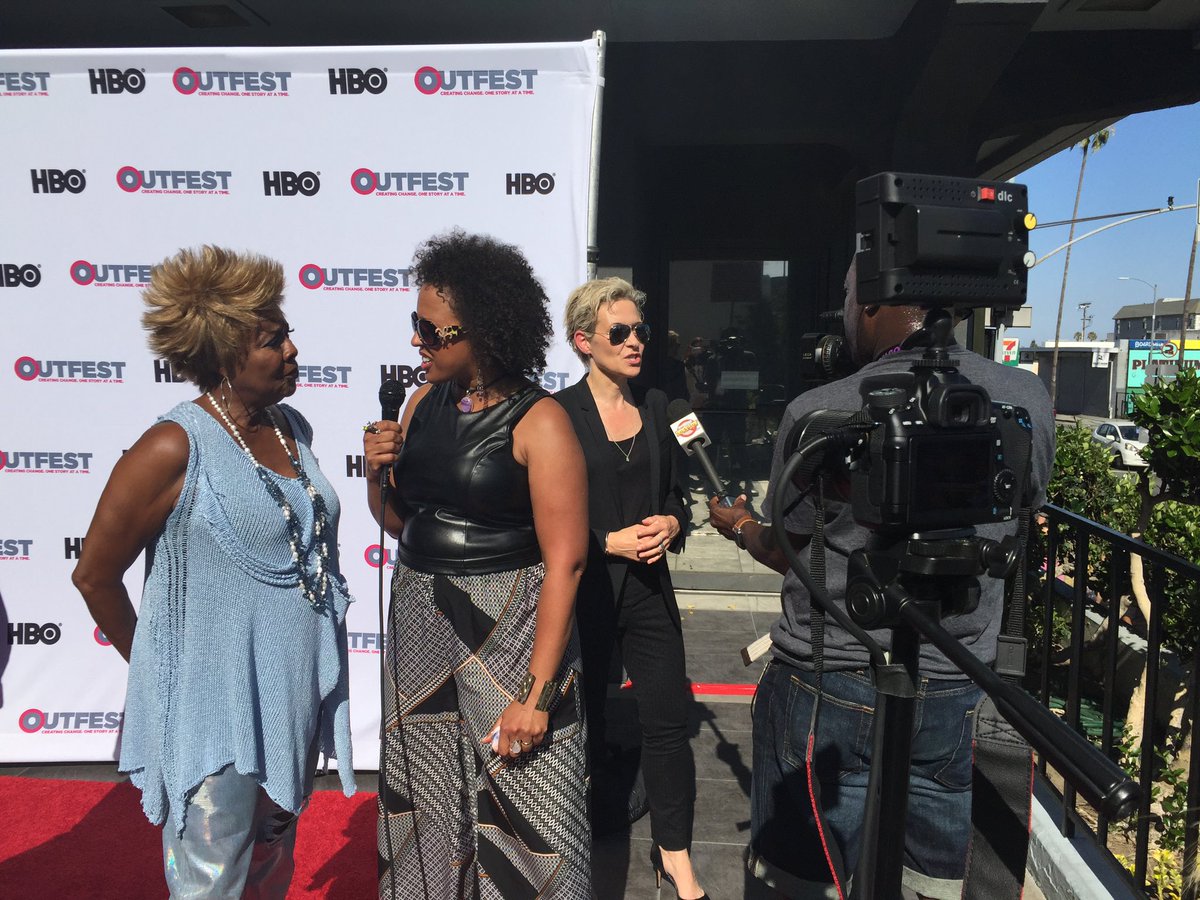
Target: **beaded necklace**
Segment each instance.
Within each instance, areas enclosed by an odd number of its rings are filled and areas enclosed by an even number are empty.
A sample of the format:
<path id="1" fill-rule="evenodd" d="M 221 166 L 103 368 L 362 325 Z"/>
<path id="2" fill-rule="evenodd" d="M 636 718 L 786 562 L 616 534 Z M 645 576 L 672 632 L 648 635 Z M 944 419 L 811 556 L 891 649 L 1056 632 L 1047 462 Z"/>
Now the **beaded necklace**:
<path id="1" fill-rule="evenodd" d="M 260 479 L 281 510 L 289 531 L 289 543 L 293 560 L 296 566 L 299 585 L 306 600 L 315 611 L 322 612 L 327 608 L 328 588 L 328 573 L 326 564 L 330 554 L 327 509 L 323 498 L 315 489 L 304 470 L 301 462 L 290 450 L 283 435 L 273 408 L 267 407 L 266 413 L 299 481 L 312 502 L 314 515 L 313 534 L 319 547 L 315 576 L 310 577 L 300 557 L 302 538 L 298 518 L 280 488 L 271 478 L 268 470 L 257 460 L 232 419 L 209 391 L 206 395 L 214 409 L 252 462 Z"/>

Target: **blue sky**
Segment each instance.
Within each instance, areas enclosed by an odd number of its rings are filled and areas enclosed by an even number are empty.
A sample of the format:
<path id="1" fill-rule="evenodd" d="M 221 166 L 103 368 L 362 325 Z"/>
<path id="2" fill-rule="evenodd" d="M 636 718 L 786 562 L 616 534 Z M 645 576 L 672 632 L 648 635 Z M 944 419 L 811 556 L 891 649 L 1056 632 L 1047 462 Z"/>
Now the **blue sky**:
<path id="1" fill-rule="evenodd" d="M 1133 276 L 1158 285 L 1158 299 L 1183 297 L 1191 245 L 1197 222 L 1195 209 L 1163 214 L 1113 228 L 1073 245 L 1063 316 L 1062 338 L 1069 341 L 1080 328 L 1079 302 L 1090 301 L 1093 321 L 1088 328 L 1102 339 L 1113 329 L 1112 317 L 1122 305 L 1151 301 L 1152 288 L 1137 281 L 1119 281 L 1118 275 Z M 1087 216 L 1166 206 L 1168 195 L 1174 195 L 1176 205 L 1195 203 L 1200 172 L 1200 108 L 1200 104 L 1134 115 L 1118 122 L 1109 143 L 1096 154 L 1089 153 L 1078 215 Z M 1013 179 L 1028 186 L 1031 208 L 1041 223 L 1070 219 L 1082 154 L 1075 148 L 1049 158 Z M 1053 340 L 1066 251 L 1062 251 L 1030 271 L 1028 301 L 1033 307 L 1033 327 L 1008 332 L 1025 346 L 1032 340 Z M 1035 230 L 1031 236 L 1031 248 L 1039 257 L 1067 241 L 1069 225 Z M 1110 219 L 1076 225 L 1076 237 L 1115 220 Z M 1200 270 L 1193 280 L 1192 295 L 1200 295 Z"/>

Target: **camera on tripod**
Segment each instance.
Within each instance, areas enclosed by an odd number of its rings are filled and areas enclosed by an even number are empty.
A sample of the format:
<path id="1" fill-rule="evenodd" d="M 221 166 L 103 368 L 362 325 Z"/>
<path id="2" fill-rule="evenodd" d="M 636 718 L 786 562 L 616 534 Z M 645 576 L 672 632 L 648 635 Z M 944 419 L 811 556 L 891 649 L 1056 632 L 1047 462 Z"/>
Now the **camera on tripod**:
<path id="1" fill-rule="evenodd" d="M 953 314 L 984 306 L 1005 313 L 1023 305 L 1027 282 L 1028 235 L 1032 222 L 1023 185 L 885 172 L 857 185 L 858 252 L 855 261 L 859 305 L 922 305 L 929 310 L 917 345 L 927 349 L 907 372 L 866 378 L 860 387 L 863 409 L 856 413 L 816 411 L 800 419 L 789 435 L 788 453 L 819 435 L 840 435 L 839 450 L 849 457 L 850 499 L 856 521 L 868 528 L 901 533 L 965 527 L 1011 520 L 1019 510 L 1030 478 L 1031 423 L 1025 409 L 1005 403 L 993 403 L 984 388 L 970 383 L 957 369 L 948 349 L 952 342 Z M 834 335 L 805 335 L 801 349 L 810 376 L 837 377 L 849 363 L 842 339 Z M 838 461 L 826 449 L 820 460 L 800 466 L 795 480 L 805 490 L 818 468 L 832 469 Z"/>

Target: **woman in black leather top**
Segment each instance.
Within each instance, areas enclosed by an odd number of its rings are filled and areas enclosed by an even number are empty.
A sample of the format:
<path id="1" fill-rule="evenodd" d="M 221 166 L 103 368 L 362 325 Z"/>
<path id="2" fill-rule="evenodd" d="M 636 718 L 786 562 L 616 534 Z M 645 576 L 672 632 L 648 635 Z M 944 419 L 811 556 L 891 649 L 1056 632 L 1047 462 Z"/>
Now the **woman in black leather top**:
<path id="1" fill-rule="evenodd" d="M 684 526 L 689 520 L 680 473 L 679 447 L 669 428 L 666 396 L 661 390 L 640 388 L 629 381 L 640 371 L 649 329 L 642 319 L 643 294 L 621 278 L 607 278 L 586 283 L 573 292 L 567 302 L 565 327 L 574 349 L 590 370 L 582 380 L 554 396 L 568 413 L 582 444 L 588 472 L 590 537 L 588 559 L 576 606 L 584 658 L 588 720 L 594 762 L 604 763 L 604 712 L 609 664 L 615 644 L 619 644 L 625 668 L 632 680 L 642 733 L 642 764 L 654 843 L 651 856 L 658 878 L 667 877 L 682 898 L 703 898 L 690 858 L 695 790 L 694 762 L 688 738 L 688 692 L 680 618 L 666 559 L 667 551 L 681 551 Z"/>
<path id="2" fill-rule="evenodd" d="M 590 833 L 586 809 L 586 752 L 573 603 L 587 553 L 587 487 L 581 450 L 565 411 L 527 377 L 543 368 L 551 330 L 544 292 L 519 249 L 457 230 L 420 246 L 412 270 L 420 286 L 411 341 L 419 350 L 427 383 L 414 393 L 400 422 L 375 422 L 364 436 L 371 512 L 399 542 L 390 613 L 378 840 L 381 898 L 464 898 L 481 896 L 590 897 Z M 391 466 L 388 508 L 380 509 L 378 477 Z"/>

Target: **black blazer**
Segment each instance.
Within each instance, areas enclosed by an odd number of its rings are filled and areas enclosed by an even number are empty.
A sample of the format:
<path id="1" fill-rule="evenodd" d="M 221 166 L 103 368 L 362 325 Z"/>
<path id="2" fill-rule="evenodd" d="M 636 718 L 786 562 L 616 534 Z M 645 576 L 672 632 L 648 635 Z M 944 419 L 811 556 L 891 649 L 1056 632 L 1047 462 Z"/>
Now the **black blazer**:
<path id="1" fill-rule="evenodd" d="M 568 413 L 584 453 L 588 475 L 590 533 L 587 565 L 579 590 L 577 603 L 607 602 L 611 606 L 619 596 L 629 566 L 636 564 L 622 558 L 606 556 L 603 551 L 606 533 L 634 524 L 620 520 L 617 478 L 608 439 L 585 375 L 581 381 L 552 395 Z M 662 390 L 629 384 L 640 413 L 645 434 L 654 438 L 648 441 L 651 479 L 649 486 L 651 515 L 674 515 L 681 524 L 680 534 L 667 549 L 678 554 L 683 548 L 690 515 L 684 492 L 683 453 L 670 429 L 666 411 L 668 399 Z M 677 610 L 668 567 L 664 558 L 654 565 L 663 594 L 672 610 Z"/>

